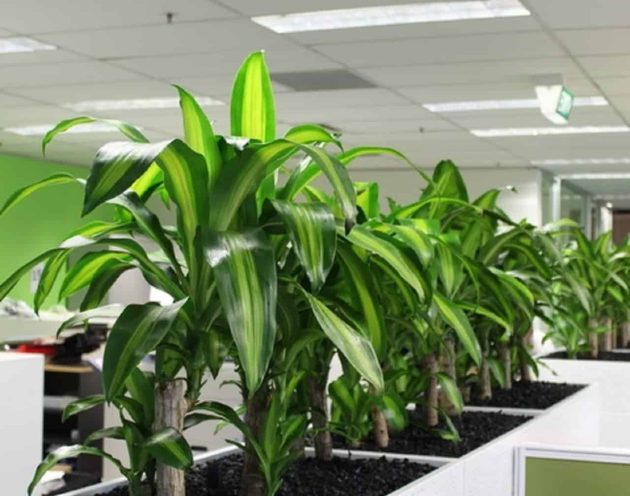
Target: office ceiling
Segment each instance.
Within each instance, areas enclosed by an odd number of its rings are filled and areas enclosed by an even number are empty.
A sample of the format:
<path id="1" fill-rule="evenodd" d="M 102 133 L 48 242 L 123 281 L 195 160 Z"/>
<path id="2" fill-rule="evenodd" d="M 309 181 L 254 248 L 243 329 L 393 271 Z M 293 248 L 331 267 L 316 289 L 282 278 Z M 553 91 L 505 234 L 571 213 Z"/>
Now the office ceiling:
<path id="1" fill-rule="evenodd" d="M 93 0 L 4 0 L 0 6 L 0 37 L 26 36 L 57 46 L 58 50 L 0 55 L 0 128 L 48 124 L 77 114 L 62 105 L 83 100 L 120 99 L 174 96 L 170 83 L 178 83 L 197 95 L 228 101 L 232 76 L 243 58 L 251 50 L 266 49 L 272 73 L 312 71 L 347 71 L 368 83 L 357 89 L 295 91 L 287 85 L 275 84 L 281 129 L 303 122 L 319 122 L 341 129 L 348 144 L 377 144 L 397 147 L 420 165 L 429 167 L 446 156 L 466 167 L 524 167 L 549 159 L 630 158 L 630 132 L 528 137 L 476 138 L 469 131 L 476 128 L 543 127 L 552 125 L 535 109 L 482 111 L 442 114 L 430 113 L 421 104 L 449 101 L 534 98 L 533 76 L 561 72 L 567 86 L 579 97 L 604 96 L 610 106 L 574 108 L 571 126 L 625 126 L 630 120 L 630 2 L 626 0 L 521 0 L 533 15 L 522 17 L 277 34 L 249 20 L 255 15 L 404 3 L 384 0 Z M 165 139 L 182 132 L 178 109 L 90 112 L 98 116 L 122 119 L 140 125 L 153 140 Z M 67 135 L 51 146 L 49 158 L 88 166 L 98 145 L 117 137 L 113 133 Z M 40 157 L 40 138 L 20 136 L 0 130 L 0 152 Z M 541 165 L 557 173 L 626 171 L 629 164 Z M 214 106 L 206 108 L 219 132 L 227 132 L 228 106 Z M 608 189 L 618 195 L 620 182 L 598 181 L 593 193 L 605 194 Z M 371 161 L 366 166 L 394 167 L 394 162 Z M 296 75 L 279 75 L 278 80 L 293 81 Z M 166 12 L 174 12 L 173 23 L 167 25 Z"/>

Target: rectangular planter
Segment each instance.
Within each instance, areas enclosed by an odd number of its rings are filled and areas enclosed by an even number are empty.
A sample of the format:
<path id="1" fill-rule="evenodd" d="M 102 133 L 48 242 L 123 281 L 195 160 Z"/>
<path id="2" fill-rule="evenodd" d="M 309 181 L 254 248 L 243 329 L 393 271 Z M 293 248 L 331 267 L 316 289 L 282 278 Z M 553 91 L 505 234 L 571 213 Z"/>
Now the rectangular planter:
<path id="1" fill-rule="evenodd" d="M 389 496 L 507 496 L 511 494 L 514 486 L 514 464 L 516 448 L 524 443 L 549 443 L 557 445 L 592 446 L 597 445 L 599 434 L 599 397 L 597 385 L 591 385 L 534 417 L 521 426 L 458 459 L 400 454 L 385 454 L 390 458 L 405 458 L 418 463 L 428 463 L 438 467 L 435 471 L 390 494 Z M 67 493 L 62 496 L 91 496 L 123 484 L 124 480 L 117 480 Z M 335 450 L 337 456 L 369 457 L 382 457 L 383 453 L 357 451 Z M 199 462 L 207 461 L 232 452 L 236 449 L 231 447 L 201 455 L 195 459 Z"/>
<path id="2" fill-rule="evenodd" d="M 587 360 L 553 359 L 544 358 L 540 361 L 547 367 L 540 367 L 540 380 L 555 382 L 562 382 L 586 384 L 598 384 L 601 404 L 600 431 L 598 446 L 627 448 L 630 444 L 630 394 L 626 393 L 630 385 L 630 362 L 599 361 Z"/>

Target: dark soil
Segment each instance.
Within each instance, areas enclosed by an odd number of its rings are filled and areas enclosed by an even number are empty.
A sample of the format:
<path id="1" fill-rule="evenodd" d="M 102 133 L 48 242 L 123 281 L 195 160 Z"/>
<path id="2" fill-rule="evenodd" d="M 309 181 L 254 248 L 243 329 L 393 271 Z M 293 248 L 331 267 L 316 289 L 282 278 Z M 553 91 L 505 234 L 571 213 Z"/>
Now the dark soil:
<path id="1" fill-rule="evenodd" d="M 545 409 L 570 396 L 583 388 L 583 385 L 544 382 L 540 381 L 524 382 L 514 382 L 511 390 L 494 389 L 492 399 L 488 400 L 473 399 L 470 405 L 481 406 L 508 407 L 515 408 Z"/>
<path id="2" fill-rule="evenodd" d="M 460 457 L 528 421 L 532 417 L 511 415 L 492 412 L 465 412 L 459 417 L 452 418 L 462 440 L 456 443 L 441 438 L 437 432 L 429 430 L 421 425 L 421 419 L 413 412 L 410 426 L 402 432 L 390 434 L 390 444 L 385 450 L 381 450 L 369 439 L 362 443 L 358 449 L 372 451 L 382 451 L 395 453 L 428 455 L 448 457 Z M 343 439 L 333 435 L 335 446 L 341 448 L 347 447 Z M 441 426 L 442 430 L 447 426 Z"/>
<path id="3" fill-rule="evenodd" d="M 594 359 L 587 354 L 579 354 L 577 359 L 582 360 L 612 361 L 630 361 L 630 352 L 613 352 L 600 351 L 597 359 Z M 565 351 L 559 351 L 547 355 L 542 358 L 561 359 L 569 359 Z"/>
<path id="4" fill-rule="evenodd" d="M 377 459 L 350 459 L 336 458 L 329 462 L 323 462 L 310 457 L 295 463 L 285 474 L 284 482 L 277 496 L 384 496 L 434 470 L 434 466 L 413 463 L 406 460 L 396 460 L 388 461 L 384 457 Z M 243 461 L 241 454 L 235 454 L 193 468 L 186 476 L 187 496 L 237 496 Z M 120 488 L 100 496 L 128 496 L 127 488 Z"/>

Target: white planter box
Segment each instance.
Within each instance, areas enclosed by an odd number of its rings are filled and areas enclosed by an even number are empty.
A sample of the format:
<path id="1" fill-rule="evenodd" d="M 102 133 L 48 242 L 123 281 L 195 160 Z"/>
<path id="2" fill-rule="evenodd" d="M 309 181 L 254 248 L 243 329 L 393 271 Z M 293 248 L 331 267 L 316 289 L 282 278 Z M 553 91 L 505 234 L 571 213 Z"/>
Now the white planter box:
<path id="1" fill-rule="evenodd" d="M 443 466 L 419 480 L 408 485 L 391 494 L 390 496 L 508 496 L 512 494 L 514 483 L 514 464 L 516 448 L 524 443 L 548 443 L 556 445 L 587 446 L 596 446 L 599 438 L 599 394 L 596 385 L 592 385 L 566 399 L 532 418 L 530 421 L 483 446 L 452 462 Z"/>
<path id="2" fill-rule="evenodd" d="M 596 446 L 599 436 L 599 395 L 597 385 L 592 385 L 533 417 L 528 422 L 485 445 L 458 459 L 451 459 L 438 457 L 391 454 L 384 455 L 391 458 L 405 458 L 420 463 L 427 463 L 440 467 L 433 472 L 390 494 L 389 496 L 511 496 L 514 487 L 515 459 L 516 448 L 525 443 L 548 443 L 556 445 L 587 446 Z M 63 496 L 91 496 L 124 483 L 122 479 L 67 493 Z M 206 461 L 232 452 L 236 448 L 227 448 L 197 457 L 197 462 Z M 352 457 L 382 457 L 383 453 L 352 451 Z M 337 456 L 347 456 L 348 450 L 336 450 Z"/>
<path id="3" fill-rule="evenodd" d="M 2 474 L 2 484 L 0 493 L 6 495 L 24 495 L 36 467 L 41 460 L 43 431 L 43 369 L 44 361 L 42 355 L 0 352 L 0 474 Z"/>
<path id="4" fill-rule="evenodd" d="M 600 433 L 597 445 L 603 447 L 620 447 L 627 448 L 630 444 L 630 362 L 596 361 L 590 360 L 549 359 L 545 358 L 541 361 L 550 368 L 540 367 L 540 380 L 555 382 L 562 382 L 588 384 L 598 384 L 601 404 Z"/>

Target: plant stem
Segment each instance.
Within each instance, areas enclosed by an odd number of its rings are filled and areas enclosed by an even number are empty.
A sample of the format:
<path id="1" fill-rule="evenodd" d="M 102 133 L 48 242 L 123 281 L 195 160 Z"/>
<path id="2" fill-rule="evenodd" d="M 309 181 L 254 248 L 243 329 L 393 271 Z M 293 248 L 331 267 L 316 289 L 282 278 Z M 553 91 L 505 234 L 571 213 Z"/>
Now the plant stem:
<path id="1" fill-rule="evenodd" d="M 525 350 L 518 354 L 519 361 L 520 377 L 521 382 L 531 382 L 533 378 L 532 377 L 532 371 L 527 358 L 526 353 L 532 349 L 533 327 L 530 327 L 529 331 L 522 338 L 522 345 Z"/>
<path id="2" fill-rule="evenodd" d="M 308 389 L 310 405 L 312 425 L 316 432 L 314 442 L 316 458 L 325 461 L 330 461 L 333 457 L 333 446 L 331 434 L 328 428 L 328 407 L 326 395 L 326 382 L 322 383 L 316 376 L 309 376 L 307 385 Z"/>
<path id="3" fill-rule="evenodd" d="M 250 441 L 246 439 L 246 447 L 244 455 L 244 461 L 240 492 L 240 496 L 265 496 L 265 483 L 258 457 Z M 262 386 L 252 397 L 246 400 L 247 408 L 245 419 L 247 425 L 255 438 L 260 439 L 261 431 L 264 418 L 268 408 L 268 392 L 265 386 Z"/>
<path id="4" fill-rule="evenodd" d="M 449 376 L 454 381 L 456 381 L 456 377 L 455 358 L 456 354 L 454 341 L 450 339 L 446 339 L 445 346 L 441 356 L 441 368 L 442 372 Z M 457 414 L 455 407 L 446 394 L 441 389 L 439 397 L 439 405 L 450 417 Z"/>
<path id="5" fill-rule="evenodd" d="M 597 328 L 597 323 L 592 319 L 590 319 L 588 325 L 589 330 L 588 335 L 588 342 L 590 349 L 590 355 L 592 359 L 597 359 L 599 354 L 599 341 L 598 334 L 592 331 L 596 326 Z"/>
<path id="6" fill-rule="evenodd" d="M 389 428 L 387 420 L 384 414 L 375 402 L 373 403 L 370 410 L 372 422 L 374 440 L 377 446 L 382 449 L 387 448 L 389 444 Z M 370 394 L 374 395 L 374 388 L 370 385 Z"/>
<path id="7" fill-rule="evenodd" d="M 604 321 L 604 325 L 606 326 L 607 330 L 599 335 L 599 347 L 600 351 L 608 352 L 612 350 L 613 345 L 612 340 L 612 335 L 611 322 L 609 318 Z"/>
<path id="8" fill-rule="evenodd" d="M 438 386 L 437 382 L 438 364 L 434 353 L 432 353 L 425 356 L 423 362 L 423 369 L 429 378 L 427 386 L 425 390 L 424 406 L 425 422 L 428 427 L 433 427 L 437 426 L 439 422 L 438 409 Z"/>
<path id="9" fill-rule="evenodd" d="M 187 402 L 185 398 L 185 388 L 186 382 L 182 379 L 177 379 L 156 385 L 155 398 L 155 418 L 154 429 L 156 432 L 167 427 L 172 427 L 183 433 L 184 416 L 187 410 Z M 156 471 L 157 481 L 156 485 L 158 496 L 185 496 L 185 472 L 181 470 L 159 463 L 158 462 Z"/>
<path id="10" fill-rule="evenodd" d="M 509 344 L 501 344 L 499 347 L 499 353 L 501 362 L 503 367 L 504 377 L 504 382 L 503 389 L 508 390 L 512 389 L 512 365 L 511 350 Z"/>
<path id="11" fill-rule="evenodd" d="M 492 398 L 492 390 L 490 372 L 487 352 L 484 352 L 480 366 L 479 382 L 480 392 L 480 399 L 485 400 Z"/>

